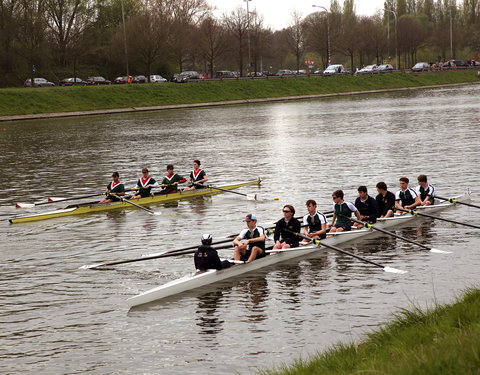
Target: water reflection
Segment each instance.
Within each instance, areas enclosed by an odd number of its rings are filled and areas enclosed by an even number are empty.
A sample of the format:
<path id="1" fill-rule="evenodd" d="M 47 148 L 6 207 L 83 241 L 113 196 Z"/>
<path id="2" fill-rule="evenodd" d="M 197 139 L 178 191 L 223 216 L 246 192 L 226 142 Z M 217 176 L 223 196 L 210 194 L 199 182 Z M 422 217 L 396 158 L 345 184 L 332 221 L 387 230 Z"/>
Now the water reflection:
<path id="1" fill-rule="evenodd" d="M 198 333 L 202 335 L 214 336 L 222 331 L 225 321 L 220 318 L 220 314 L 217 311 L 222 303 L 224 293 L 221 289 L 200 295 L 197 298 L 198 302 L 196 311 L 195 312 L 195 317 L 196 323 L 201 329 Z M 210 336 L 209 341 L 214 341 Z"/>

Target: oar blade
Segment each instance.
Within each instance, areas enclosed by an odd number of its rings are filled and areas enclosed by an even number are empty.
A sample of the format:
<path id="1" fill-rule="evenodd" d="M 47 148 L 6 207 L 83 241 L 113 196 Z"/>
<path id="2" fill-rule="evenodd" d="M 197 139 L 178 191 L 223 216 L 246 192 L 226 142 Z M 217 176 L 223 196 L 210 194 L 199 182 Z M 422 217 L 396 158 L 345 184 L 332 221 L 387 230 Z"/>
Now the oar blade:
<path id="1" fill-rule="evenodd" d="M 79 269 L 95 269 L 95 268 L 103 266 L 103 264 L 99 263 L 101 264 L 82 265 L 84 266 L 79 267 Z"/>
<path id="2" fill-rule="evenodd" d="M 66 200 L 66 198 L 60 197 L 50 197 L 46 200 L 49 202 L 54 202 Z"/>
<path id="3" fill-rule="evenodd" d="M 246 195 L 247 199 L 248 200 L 257 200 L 257 195 L 255 194 L 248 194 Z"/>
<path id="4" fill-rule="evenodd" d="M 432 248 L 428 251 L 432 253 L 443 254 L 452 254 L 452 252 L 448 251 L 441 250 L 439 249 Z"/>
<path id="5" fill-rule="evenodd" d="M 35 204 L 26 203 L 22 203 L 18 202 L 20 203 L 16 203 L 15 207 L 18 208 L 31 208 L 35 207 Z"/>
<path id="6" fill-rule="evenodd" d="M 404 274 L 408 273 L 408 271 L 402 270 L 387 266 L 386 266 L 383 268 L 384 272 L 400 274 Z"/>

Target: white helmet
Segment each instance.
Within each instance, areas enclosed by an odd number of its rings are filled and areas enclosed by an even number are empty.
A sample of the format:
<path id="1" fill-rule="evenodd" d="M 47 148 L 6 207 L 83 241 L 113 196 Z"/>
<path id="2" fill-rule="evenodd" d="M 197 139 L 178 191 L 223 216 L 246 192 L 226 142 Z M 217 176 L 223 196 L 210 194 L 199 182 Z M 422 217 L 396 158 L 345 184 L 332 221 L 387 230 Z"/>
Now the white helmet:
<path id="1" fill-rule="evenodd" d="M 201 240 L 202 244 L 205 245 L 209 245 L 211 244 L 213 239 L 211 235 L 209 234 L 203 234 Z"/>

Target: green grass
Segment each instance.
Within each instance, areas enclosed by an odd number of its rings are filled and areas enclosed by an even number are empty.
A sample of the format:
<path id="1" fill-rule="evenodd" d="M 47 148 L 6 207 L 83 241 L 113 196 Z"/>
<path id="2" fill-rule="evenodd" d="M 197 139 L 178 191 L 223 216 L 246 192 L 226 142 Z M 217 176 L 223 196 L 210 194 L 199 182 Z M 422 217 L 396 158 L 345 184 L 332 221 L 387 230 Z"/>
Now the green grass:
<path id="1" fill-rule="evenodd" d="M 297 360 L 294 365 L 271 371 L 259 371 L 264 375 L 307 375 L 320 374 L 325 375 L 340 374 L 431 375 L 457 375 L 480 374 L 480 289 L 471 289 L 465 293 L 462 299 L 451 305 L 438 306 L 425 312 L 415 307 L 411 311 L 403 310 L 395 316 L 393 321 L 377 331 L 368 335 L 365 341 L 357 345 L 339 345 L 324 353 L 307 360 Z"/>
<path id="2" fill-rule="evenodd" d="M 423 74 L 398 73 L 377 75 L 322 77 L 316 76 L 276 79 L 225 81 L 208 81 L 179 84 L 172 83 L 158 84 L 79 87 L 23 88 L 12 88 L 0 89 L 0 116 L 50 113 L 140 107 L 198 103 L 265 98 L 271 98 L 319 94 L 330 94 L 381 89 L 389 89 L 469 82 L 478 82 L 477 71 L 464 71 Z"/>

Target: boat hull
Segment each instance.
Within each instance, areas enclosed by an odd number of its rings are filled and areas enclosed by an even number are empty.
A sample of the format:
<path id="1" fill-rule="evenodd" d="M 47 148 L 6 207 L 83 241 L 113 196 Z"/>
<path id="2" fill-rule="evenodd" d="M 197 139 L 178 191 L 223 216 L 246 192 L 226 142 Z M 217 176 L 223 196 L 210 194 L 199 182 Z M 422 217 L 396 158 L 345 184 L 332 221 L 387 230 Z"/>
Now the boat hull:
<path id="1" fill-rule="evenodd" d="M 146 291 L 130 298 L 126 302 L 131 307 L 138 306 L 160 300 L 167 297 L 198 288 L 217 282 L 270 266 L 281 262 L 315 253 L 330 251 L 326 247 L 314 245 L 307 245 L 300 248 L 277 253 L 261 258 L 249 263 L 236 265 L 226 269 L 220 270 L 208 270 L 204 272 L 191 274 Z M 367 236 L 379 232 L 371 229 L 359 229 L 346 232 L 342 232 L 332 237 L 322 240 L 323 243 L 335 246 L 350 241 L 356 240 Z M 386 229 L 399 226 L 417 219 L 419 216 L 408 214 L 385 219 L 379 219 L 375 226 L 382 229 Z M 422 207 L 417 210 L 424 212 L 432 213 L 453 206 L 453 204 L 447 202 L 443 202 L 433 206 Z M 456 199 L 465 201 L 469 199 L 469 195 L 465 195 Z"/>
<path id="2" fill-rule="evenodd" d="M 99 204 L 96 202 L 69 206 L 65 208 L 31 215 L 18 216 L 8 219 L 11 224 L 19 223 L 30 222 L 75 215 L 80 215 L 106 211 L 122 209 L 128 209 L 135 208 L 133 205 L 125 202 L 120 201 L 111 203 Z M 147 206 L 153 204 L 166 203 L 179 200 L 190 199 L 203 196 L 208 196 L 225 193 L 224 191 L 212 188 L 204 188 L 191 191 L 185 191 L 168 194 L 160 194 L 149 197 L 132 200 L 132 202 L 143 206 Z M 255 185 L 260 185 L 262 180 L 258 179 L 253 181 L 232 185 L 219 187 L 222 189 L 231 190 L 246 186 Z"/>

